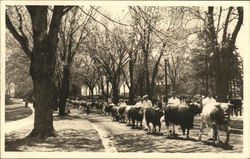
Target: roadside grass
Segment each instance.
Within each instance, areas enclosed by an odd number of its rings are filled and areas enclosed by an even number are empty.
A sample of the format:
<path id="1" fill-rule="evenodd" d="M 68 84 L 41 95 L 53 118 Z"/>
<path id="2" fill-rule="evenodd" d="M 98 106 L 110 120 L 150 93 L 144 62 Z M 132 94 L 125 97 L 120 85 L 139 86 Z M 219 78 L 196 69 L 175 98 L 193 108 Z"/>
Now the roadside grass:
<path id="1" fill-rule="evenodd" d="M 28 107 L 25 108 L 23 103 L 18 103 L 14 102 L 14 104 L 9 105 L 5 105 L 5 121 L 8 122 L 14 121 L 25 118 L 31 115 L 32 114 L 32 110 Z"/>

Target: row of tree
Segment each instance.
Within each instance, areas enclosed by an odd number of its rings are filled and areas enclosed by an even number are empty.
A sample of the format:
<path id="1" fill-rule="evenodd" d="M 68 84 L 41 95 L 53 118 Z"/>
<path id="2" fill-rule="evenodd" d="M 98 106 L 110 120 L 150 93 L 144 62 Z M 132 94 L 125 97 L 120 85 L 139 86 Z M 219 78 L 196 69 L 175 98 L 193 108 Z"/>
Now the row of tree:
<path id="1" fill-rule="evenodd" d="M 222 9 L 221 7 L 215 9 L 219 11 L 216 28 L 214 17 L 218 15 L 214 14 L 214 7 L 205 8 L 193 7 L 152 7 L 128 6 L 128 14 L 123 22 L 116 21 L 102 13 L 99 8 L 91 6 L 86 7 L 72 6 L 7 6 L 6 25 L 8 29 L 6 33 L 6 46 L 7 50 L 6 75 L 7 84 L 13 82 L 23 91 L 33 90 L 35 110 L 35 117 L 34 128 L 30 135 L 44 138 L 55 135 L 53 125 L 53 109 L 55 105 L 59 105 L 59 115 L 64 115 L 65 104 L 70 92 L 70 86 L 82 88 L 83 84 L 88 87 L 93 98 L 93 90 L 96 85 L 100 89 L 103 96 L 108 97 L 111 92 L 114 103 L 118 103 L 121 83 L 126 83 L 129 90 L 129 103 L 133 104 L 136 96 L 148 94 L 150 99 L 155 98 L 156 83 L 169 84 L 164 82 L 164 72 L 167 68 L 167 77 L 173 91 L 192 94 L 199 93 L 200 82 L 205 84 L 205 94 L 210 89 L 214 89 L 219 101 L 225 101 L 233 88 L 242 86 L 242 61 L 239 57 L 235 44 L 237 35 L 243 22 L 243 7 Z M 107 91 L 110 83 L 112 91 Z M 23 61 L 21 67 L 16 64 Z M 167 67 L 163 68 L 165 59 Z M 232 34 L 228 32 L 233 28 Z M 234 83 L 239 83 L 236 87 Z"/>

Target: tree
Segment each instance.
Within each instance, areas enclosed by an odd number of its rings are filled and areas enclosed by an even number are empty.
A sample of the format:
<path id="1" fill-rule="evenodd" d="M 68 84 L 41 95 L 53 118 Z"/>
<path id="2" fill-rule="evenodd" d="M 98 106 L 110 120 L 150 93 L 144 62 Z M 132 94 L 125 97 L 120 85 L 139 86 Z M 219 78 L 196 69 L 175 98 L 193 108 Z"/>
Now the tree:
<path id="1" fill-rule="evenodd" d="M 88 30 L 87 27 L 91 22 L 91 16 L 93 16 L 93 9 L 90 8 L 87 15 L 81 12 L 80 8 L 75 8 L 71 9 L 64 17 L 61 24 L 61 28 L 59 32 L 59 47 L 58 51 L 60 60 L 62 64 L 61 66 L 62 68 L 62 73 L 61 71 L 62 76 L 60 80 L 59 81 L 59 114 L 61 116 L 65 115 L 65 107 L 66 101 L 69 95 L 69 91 L 70 69 L 72 62 L 76 54 L 80 52 L 84 42 L 85 38 L 88 34 Z"/>
<path id="2" fill-rule="evenodd" d="M 166 44 L 165 42 L 162 42 L 162 48 L 157 51 L 159 51 L 159 55 L 155 57 L 155 60 L 153 63 L 150 59 L 150 57 L 154 57 L 151 52 L 155 51 L 155 41 L 154 43 L 155 37 L 155 30 L 156 26 L 159 21 L 160 16 L 158 7 L 144 7 L 142 8 L 138 6 L 132 7 L 131 5 L 129 8 L 131 13 L 134 32 L 138 34 L 140 38 L 140 45 L 142 56 L 141 54 L 143 61 L 143 68 L 139 73 L 139 78 L 140 84 L 139 82 L 140 95 L 148 94 L 149 95 L 149 99 L 152 99 L 152 97 L 154 93 L 155 81 L 158 70 L 158 67 L 161 59 L 163 55 Z M 150 64 L 152 64 L 152 70 L 149 69 Z M 150 79 L 150 72 L 152 72 L 151 77 Z"/>
<path id="3" fill-rule="evenodd" d="M 89 89 L 91 94 L 90 94 L 92 101 L 93 99 L 93 92 L 96 85 L 99 80 L 100 76 L 97 68 L 95 64 L 91 58 L 89 58 L 89 56 L 84 57 L 86 58 L 81 57 L 77 57 L 77 60 L 74 61 L 72 71 L 72 82 L 77 85 L 82 86 L 87 86 Z"/>
<path id="4" fill-rule="evenodd" d="M 32 131 L 28 136 L 33 137 L 45 138 L 49 136 L 55 136 L 55 131 L 53 125 L 53 108 L 55 96 L 55 83 L 54 79 L 56 59 L 56 52 L 58 41 L 58 33 L 60 28 L 61 20 L 64 14 L 65 14 L 73 7 L 54 6 L 52 10 L 50 24 L 49 21 L 49 6 L 25 6 L 29 15 L 32 28 L 31 34 L 32 36 L 32 42 L 28 41 L 28 37 L 23 28 L 23 20 L 24 20 L 22 16 L 19 17 L 19 26 L 14 26 L 13 20 L 11 20 L 9 15 L 12 14 L 7 11 L 6 18 L 6 26 L 13 36 L 18 42 L 23 50 L 25 54 L 31 61 L 30 68 L 30 74 L 32 78 L 34 89 L 34 98 L 35 116 L 34 127 Z"/>
<path id="5" fill-rule="evenodd" d="M 21 54 L 22 50 L 19 46 L 17 42 L 12 40 L 11 33 L 10 35 L 8 30 L 6 33 L 6 52 L 7 50 L 6 57 L 6 68 L 5 75 L 7 90 L 11 83 L 15 83 L 15 97 L 20 98 L 24 98 L 28 96 L 29 96 L 33 89 L 32 85 L 32 81 L 31 77 L 29 73 L 29 68 L 30 62 L 27 56 L 22 53 Z"/>
<path id="6" fill-rule="evenodd" d="M 126 42 L 123 36 L 124 32 L 121 28 L 115 27 L 112 32 L 106 29 L 107 30 L 101 31 L 94 31 L 91 37 L 88 41 L 86 52 L 88 52 L 90 56 L 98 67 L 102 68 L 110 82 L 112 86 L 113 103 L 117 104 L 119 100 L 119 85 L 123 67 L 127 62 L 128 61 L 127 50 Z"/>
<path id="7" fill-rule="evenodd" d="M 215 27 L 214 12 L 214 7 L 208 7 L 208 11 L 207 15 L 209 36 L 209 43 L 211 47 L 214 54 L 215 73 L 216 89 L 217 100 L 220 102 L 227 102 L 227 97 L 229 94 L 229 83 L 230 75 L 231 61 L 233 54 L 234 49 L 235 51 L 235 44 L 237 36 L 243 22 L 243 7 L 237 7 L 237 16 L 236 16 L 232 18 L 235 9 L 233 7 L 229 7 L 227 11 L 227 14 L 222 29 L 223 30 L 222 35 L 221 42 L 219 42 L 219 36 L 217 32 L 221 29 L 219 28 L 218 27 L 221 25 L 217 25 L 217 28 Z M 235 19 L 237 19 L 237 22 L 231 34 L 227 32 L 229 32 L 229 24 Z M 220 19 L 222 18 L 219 18 L 218 23 L 219 24 L 220 24 Z"/>

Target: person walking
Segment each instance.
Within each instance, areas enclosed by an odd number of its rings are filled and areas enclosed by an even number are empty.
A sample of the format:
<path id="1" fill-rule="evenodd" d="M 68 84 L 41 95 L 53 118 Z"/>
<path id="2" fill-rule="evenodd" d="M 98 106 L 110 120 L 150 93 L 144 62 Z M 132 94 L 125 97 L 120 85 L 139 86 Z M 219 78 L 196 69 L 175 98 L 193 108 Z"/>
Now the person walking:
<path id="1" fill-rule="evenodd" d="M 212 93 L 210 91 L 207 96 L 207 97 L 202 100 L 202 105 L 204 106 L 209 103 L 214 103 L 217 101 L 212 97 Z"/>
<path id="2" fill-rule="evenodd" d="M 181 103 L 180 99 L 176 97 L 176 93 L 174 92 L 173 91 L 172 96 L 168 101 L 168 105 L 176 106 L 180 104 Z"/>

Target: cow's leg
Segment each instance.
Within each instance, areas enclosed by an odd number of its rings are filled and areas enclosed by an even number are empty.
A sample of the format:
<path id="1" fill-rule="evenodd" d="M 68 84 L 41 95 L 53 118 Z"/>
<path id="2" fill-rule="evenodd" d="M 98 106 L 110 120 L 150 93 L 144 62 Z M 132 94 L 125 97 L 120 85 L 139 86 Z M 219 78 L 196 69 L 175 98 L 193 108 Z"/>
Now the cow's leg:
<path id="1" fill-rule="evenodd" d="M 222 141 L 220 137 L 220 132 L 217 128 L 217 139 L 218 143 L 222 143 Z"/>
<path id="2" fill-rule="evenodd" d="M 149 123 L 149 122 L 146 123 L 148 128 L 148 133 L 152 132 L 151 131 L 151 129 Z"/>
<path id="3" fill-rule="evenodd" d="M 187 134 L 186 138 L 189 139 L 189 130 L 191 129 L 187 128 Z"/>
<path id="4" fill-rule="evenodd" d="M 228 143 L 230 139 L 230 129 L 227 129 L 226 134 L 227 136 L 226 137 L 225 144 L 229 144 Z"/>
<path id="5" fill-rule="evenodd" d="M 172 124 L 173 131 L 173 135 L 175 135 L 175 124 Z"/>
<path id="6" fill-rule="evenodd" d="M 236 107 L 234 107 L 234 111 L 236 116 L 238 116 L 238 108 Z"/>
<path id="7" fill-rule="evenodd" d="M 204 128 L 204 124 L 201 120 L 200 125 L 200 131 L 198 139 L 198 141 L 201 141 L 202 133 Z"/>
<path id="8" fill-rule="evenodd" d="M 233 117 L 234 114 L 234 107 L 233 106 L 230 108 L 230 112 Z"/>
<path id="9" fill-rule="evenodd" d="M 213 142 L 215 143 L 218 139 L 218 130 L 215 125 L 211 126 L 213 127 Z"/>
<path id="10" fill-rule="evenodd" d="M 185 134 L 185 128 L 182 124 L 181 127 L 182 130 L 184 136 Z"/>
<path id="11" fill-rule="evenodd" d="M 165 121 L 167 133 L 167 136 L 170 136 L 170 129 L 169 128 L 170 124 L 166 119 Z"/>
<path id="12" fill-rule="evenodd" d="M 226 131 L 226 135 L 225 144 L 229 144 L 228 143 L 230 139 L 230 126 L 229 125 L 225 125 L 224 128 L 225 133 Z"/>
<path id="13" fill-rule="evenodd" d="M 160 134 L 161 127 L 161 123 L 159 123 L 159 132 Z"/>
<path id="14" fill-rule="evenodd" d="M 132 128 L 134 128 L 135 124 L 135 119 L 132 119 Z"/>
<path id="15" fill-rule="evenodd" d="M 153 133 L 156 133 L 156 126 L 157 125 L 153 124 Z"/>

